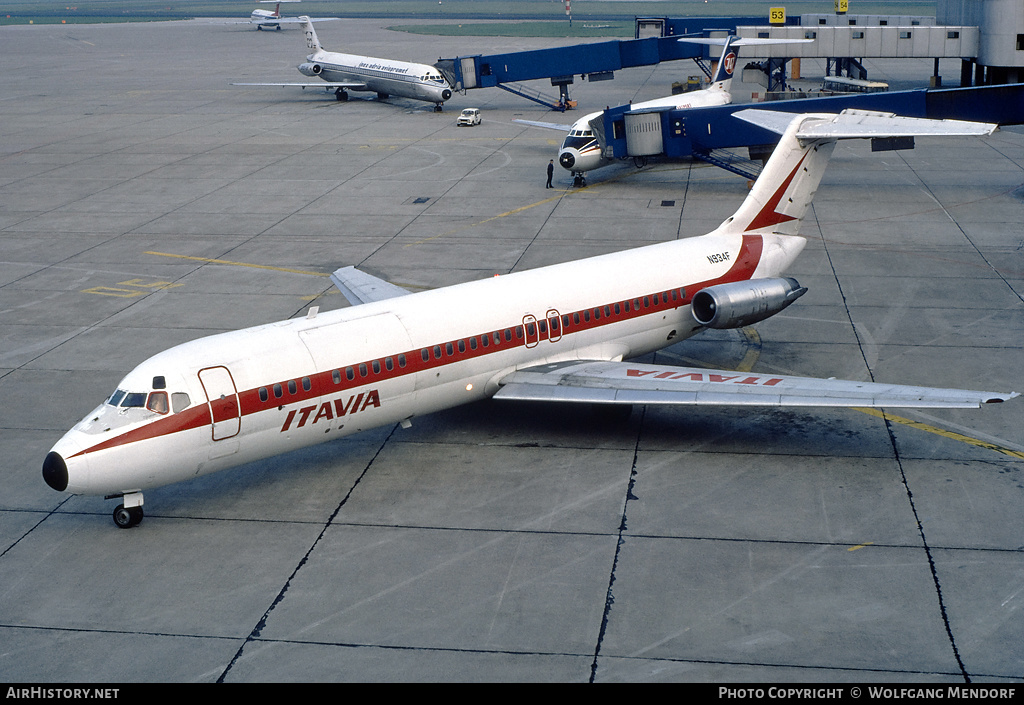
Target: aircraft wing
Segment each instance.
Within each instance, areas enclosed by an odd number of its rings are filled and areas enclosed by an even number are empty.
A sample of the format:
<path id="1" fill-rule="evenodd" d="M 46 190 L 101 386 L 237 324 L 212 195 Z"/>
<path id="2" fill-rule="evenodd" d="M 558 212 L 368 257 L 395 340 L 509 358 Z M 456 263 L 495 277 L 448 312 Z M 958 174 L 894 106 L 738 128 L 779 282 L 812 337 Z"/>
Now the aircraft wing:
<path id="1" fill-rule="evenodd" d="M 348 266 L 337 270 L 330 275 L 330 279 L 352 305 L 356 305 L 393 298 L 406 295 L 411 293 L 405 289 L 362 271 L 352 266 Z"/>
<path id="2" fill-rule="evenodd" d="M 355 90 L 366 90 L 366 84 L 357 82 L 332 82 L 320 81 L 318 82 L 287 82 L 271 83 L 271 82 L 247 83 L 235 82 L 230 85 L 237 86 L 260 86 L 264 87 L 269 86 L 281 87 L 322 88 L 326 89 L 333 88 L 349 88 Z"/>
<path id="3" fill-rule="evenodd" d="M 1007 401 L 1019 394 L 935 388 L 718 370 L 596 360 L 562 362 L 517 370 L 500 380 L 501 387 L 494 397 L 501 399 L 622 404 L 843 407 L 975 408 L 987 403 Z"/>
<path id="4" fill-rule="evenodd" d="M 534 121 L 519 119 L 513 119 L 512 121 L 514 122 L 547 129 L 555 130 L 563 132 L 567 132 L 571 129 L 571 125 L 538 121 Z"/>

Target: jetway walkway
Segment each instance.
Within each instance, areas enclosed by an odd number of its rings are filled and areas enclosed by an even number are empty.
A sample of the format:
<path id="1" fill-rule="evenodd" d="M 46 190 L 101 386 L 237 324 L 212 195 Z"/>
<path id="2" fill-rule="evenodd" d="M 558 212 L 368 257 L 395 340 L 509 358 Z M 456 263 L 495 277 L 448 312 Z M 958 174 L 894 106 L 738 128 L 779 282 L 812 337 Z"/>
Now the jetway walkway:
<path id="1" fill-rule="evenodd" d="M 707 55 L 707 47 L 678 41 L 682 32 L 665 36 L 587 43 L 570 46 L 502 54 L 465 56 L 439 60 L 435 65 L 456 90 L 464 91 L 477 88 L 500 87 L 556 110 L 563 110 L 570 106 L 568 89 L 577 75 L 589 81 L 610 80 L 618 70 L 680 59 L 704 59 Z M 763 18 L 696 18 L 685 21 L 685 36 L 707 36 L 712 32 L 735 33 L 737 27 L 763 22 Z M 559 98 L 546 98 L 537 92 L 513 85 L 536 79 L 551 79 L 551 86 L 559 88 Z M 674 25 L 669 31 L 676 32 Z"/>
<path id="2" fill-rule="evenodd" d="M 992 86 L 915 90 L 801 99 L 752 104 L 732 104 L 710 107 L 682 109 L 668 108 L 633 110 L 627 105 L 608 109 L 590 123 L 606 158 L 631 158 L 640 166 L 652 157 L 681 158 L 697 158 L 749 178 L 757 176 L 757 165 L 728 150 L 747 147 L 751 161 L 768 158 L 779 136 L 758 126 L 733 117 L 733 113 L 749 108 L 765 109 L 793 113 L 815 112 L 836 113 L 848 108 L 889 112 L 908 117 L 963 120 L 1013 125 L 1024 123 L 1024 83 Z M 636 123 L 644 123 L 644 129 L 635 129 Z"/>

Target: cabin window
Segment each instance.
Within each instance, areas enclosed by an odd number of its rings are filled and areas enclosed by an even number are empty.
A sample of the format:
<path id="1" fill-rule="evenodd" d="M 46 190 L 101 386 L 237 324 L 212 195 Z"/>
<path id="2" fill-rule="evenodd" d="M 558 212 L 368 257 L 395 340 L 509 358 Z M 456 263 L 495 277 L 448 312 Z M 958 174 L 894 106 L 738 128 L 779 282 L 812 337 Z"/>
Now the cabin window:
<path id="1" fill-rule="evenodd" d="M 480 341 L 483 348 L 489 347 L 490 341 L 490 334 L 485 334 L 480 337 Z M 498 334 L 494 334 L 496 338 L 498 338 Z M 498 344 L 497 342 L 494 344 Z"/>
<path id="2" fill-rule="evenodd" d="M 640 300 L 638 299 L 634 299 L 633 302 L 633 306 L 634 310 L 640 310 Z"/>
<path id="3" fill-rule="evenodd" d="M 427 348 L 423 348 L 425 349 L 421 349 L 421 357 L 424 363 L 429 361 L 429 352 Z"/>
<path id="4" fill-rule="evenodd" d="M 604 310 L 605 317 L 609 317 L 612 315 L 611 312 L 611 308 L 610 306 L 606 306 L 605 305 Z"/>
<path id="5" fill-rule="evenodd" d="M 171 398 L 171 403 L 173 413 L 178 413 L 184 410 L 190 406 L 190 398 L 188 394 L 183 392 L 176 393 L 172 393 Z"/>
<path id="6" fill-rule="evenodd" d="M 563 329 L 571 324 L 570 323 L 570 318 L 568 314 L 566 314 L 562 316 L 562 323 Z"/>
<path id="7" fill-rule="evenodd" d="M 435 361 L 436 360 L 440 360 L 442 355 L 441 348 L 439 345 L 435 345 L 433 349 L 433 353 Z"/>
<path id="8" fill-rule="evenodd" d="M 512 338 L 512 334 L 511 329 L 507 328 L 506 328 L 504 332 L 504 338 L 506 342 L 511 342 Z M 499 342 L 501 341 L 497 341 L 495 342 Z"/>
<path id="9" fill-rule="evenodd" d="M 166 382 L 164 376 L 153 376 L 152 386 L 154 390 L 162 390 L 166 388 Z"/>
<path id="10" fill-rule="evenodd" d="M 380 374 L 381 370 L 380 360 L 373 360 L 371 363 L 372 369 L 374 374 Z"/>
<path id="11" fill-rule="evenodd" d="M 147 409 L 148 409 L 159 414 L 167 414 L 169 411 L 168 394 L 164 391 L 155 391 L 149 394 L 149 398 L 147 404 Z"/>
<path id="12" fill-rule="evenodd" d="M 629 301 L 625 301 L 627 302 L 624 302 L 624 310 L 627 314 L 631 309 L 631 305 Z M 619 313 L 618 308 L 617 306 L 616 311 L 616 313 Z"/>
<path id="13" fill-rule="evenodd" d="M 572 314 L 574 324 L 579 325 L 581 321 L 580 320 L 580 316 L 578 312 Z"/>
<path id="14" fill-rule="evenodd" d="M 260 387 L 258 391 L 259 391 L 259 398 L 261 402 L 266 402 L 269 398 L 269 393 L 266 387 Z"/>
<path id="15" fill-rule="evenodd" d="M 297 393 L 297 386 L 295 380 L 289 380 L 287 383 L 289 394 L 293 395 Z"/>
<path id="16" fill-rule="evenodd" d="M 350 366 L 346 368 L 346 378 L 350 381 L 355 380 L 355 372 L 354 368 Z"/>
<path id="17" fill-rule="evenodd" d="M 366 377 L 368 374 L 368 369 L 366 363 L 361 363 L 358 365 L 360 377 Z"/>
<path id="18" fill-rule="evenodd" d="M 600 320 L 601 316 L 601 312 L 600 308 L 595 308 L 594 311 L 594 317 L 595 321 Z"/>
<path id="19" fill-rule="evenodd" d="M 305 391 L 311 391 L 311 379 L 308 377 L 302 377 L 302 386 Z"/>
<path id="20" fill-rule="evenodd" d="M 534 323 L 528 323 L 526 326 L 526 332 L 529 336 L 533 337 L 536 332 L 536 328 Z"/>
<path id="21" fill-rule="evenodd" d="M 398 364 L 400 368 L 405 368 L 407 364 L 407 360 L 405 354 L 398 354 Z"/>
<path id="22" fill-rule="evenodd" d="M 392 371 L 394 368 L 394 362 L 392 358 L 390 357 L 386 357 L 384 363 L 385 361 L 385 367 L 388 371 Z"/>
<path id="23" fill-rule="evenodd" d="M 454 353 L 454 349 L 452 343 L 448 343 L 445 345 L 445 349 L 448 356 L 452 356 Z"/>
<path id="24" fill-rule="evenodd" d="M 281 398 L 283 395 L 283 389 L 281 384 L 277 383 L 273 385 L 273 389 L 275 398 Z"/>
<path id="25" fill-rule="evenodd" d="M 516 335 L 517 339 L 522 340 L 524 336 L 524 330 L 523 326 L 517 326 L 515 330 Z"/>
<path id="26" fill-rule="evenodd" d="M 644 308 L 648 308 L 651 306 L 650 299 L 649 297 L 645 296 L 644 299 Z"/>
<path id="27" fill-rule="evenodd" d="M 466 352 L 466 348 L 465 341 L 460 339 L 457 343 L 458 349 L 460 353 L 464 353 Z"/>
<path id="28" fill-rule="evenodd" d="M 341 374 L 340 370 L 332 370 L 332 377 L 333 383 L 337 385 L 341 383 Z"/>
<path id="29" fill-rule="evenodd" d="M 476 350 L 478 346 L 477 339 L 478 338 L 474 337 L 469 339 L 469 345 L 471 350 Z"/>

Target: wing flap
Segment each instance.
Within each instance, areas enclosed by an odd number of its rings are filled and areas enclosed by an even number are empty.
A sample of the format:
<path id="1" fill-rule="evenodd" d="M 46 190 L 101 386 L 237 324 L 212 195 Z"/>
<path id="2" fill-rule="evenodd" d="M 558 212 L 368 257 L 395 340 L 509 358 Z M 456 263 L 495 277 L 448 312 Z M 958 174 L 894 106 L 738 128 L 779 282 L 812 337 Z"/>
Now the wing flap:
<path id="1" fill-rule="evenodd" d="M 502 378 L 496 398 L 523 400 L 631 404 L 819 407 L 976 408 L 983 404 L 1008 400 L 1018 394 L 925 387 L 681 367 L 652 365 L 625 362 L 588 361 L 558 363 L 519 370 Z"/>
<path id="2" fill-rule="evenodd" d="M 405 289 L 355 268 L 354 266 L 348 266 L 337 270 L 330 275 L 330 279 L 352 305 L 356 305 L 394 298 L 412 293 Z"/>

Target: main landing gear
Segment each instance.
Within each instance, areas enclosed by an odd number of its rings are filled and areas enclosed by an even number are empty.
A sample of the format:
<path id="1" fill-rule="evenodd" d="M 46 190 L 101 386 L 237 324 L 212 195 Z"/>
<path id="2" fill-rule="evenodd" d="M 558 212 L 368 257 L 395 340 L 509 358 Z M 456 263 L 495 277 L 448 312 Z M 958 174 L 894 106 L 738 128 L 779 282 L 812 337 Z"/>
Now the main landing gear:
<path id="1" fill-rule="evenodd" d="M 335 96 L 337 101 L 347 101 L 349 97 L 347 92 L 342 88 L 338 87 L 335 92 Z"/>
<path id="2" fill-rule="evenodd" d="M 143 507 L 143 496 L 141 492 L 137 492 L 123 495 L 124 503 L 117 506 L 112 515 L 114 523 L 120 528 L 125 529 L 131 528 L 142 522 L 144 516 Z M 112 498 L 118 495 L 114 495 L 106 498 Z"/>
<path id="3" fill-rule="evenodd" d="M 443 112 L 443 102 L 439 102 L 435 104 L 434 108 L 434 112 L 438 113 Z"/>

